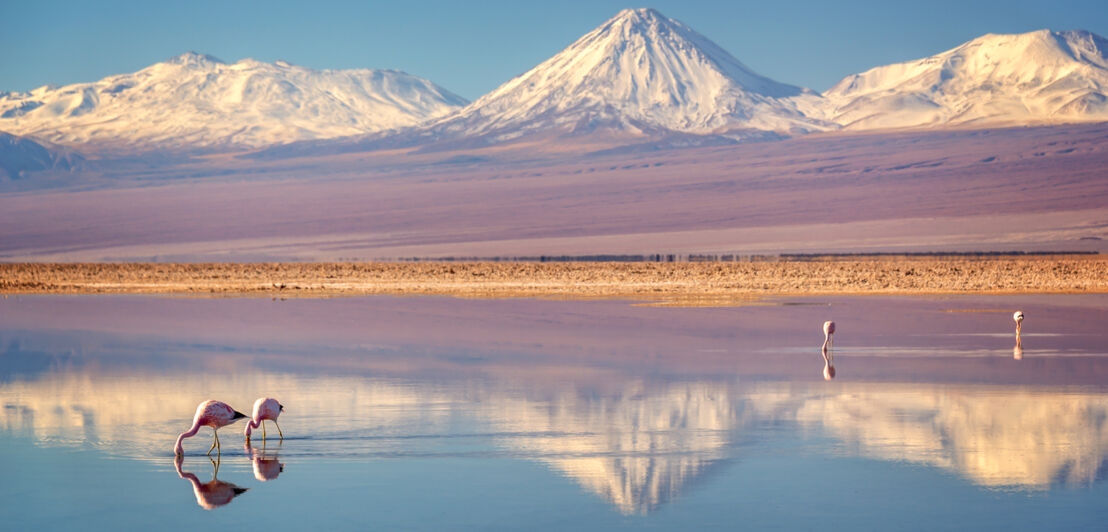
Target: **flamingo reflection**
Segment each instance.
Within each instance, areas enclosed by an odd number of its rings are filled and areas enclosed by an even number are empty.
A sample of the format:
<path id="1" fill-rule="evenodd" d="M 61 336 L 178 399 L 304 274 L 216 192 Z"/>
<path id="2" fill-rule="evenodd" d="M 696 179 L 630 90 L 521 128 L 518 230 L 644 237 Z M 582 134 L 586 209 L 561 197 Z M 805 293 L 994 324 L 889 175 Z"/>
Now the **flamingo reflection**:
<path id="1" fill-rule="evenodd" d="M 831 380 L 835 378 L 836 372 L 833 362 L 833 355 L 826 349 L 822 352 L 824 360 L 823 376 L 825 380 Z"/>
<path id="2" fill-rule="evenodd" d="M 833 340 L 833 335 L 836 329 L 834 321 L 826 321 L 823 325 L 823 330 L 825 334 L 825 341 L 822 347 L 822 353 L 825 363 L 823 371 L 823 376 L 826 381 L 835 378 L 836 372 L 833 363 L 833 355 L 831 351 Z"/>
<path id="3" fill-rule="evenodd" d="M 264 441 L 261 449 L 257 449 L 251 446 L 249 440 L 244 444 L 244 448 L 250 457 L 252 462 L 254 475 L 257 480 L 264 482 L 275 479 L 283 472 L 284 464 L 279 461 L 277 450 L 267 454 Z"/>
<path id="4" fill-rule="evenodd" d="M 233 499 L 248 490 L 232 483 L 218 480 L 219 461 L 209 458 L 213 466 L 212 480 L 202 484 L 196 475 L 182 470 L 183 457 L 178 455 L 174 461 L 176 471 L 180 478 L 188 480 L 192 486 L 198 505 L 208 511 L 230 503 Z"/>

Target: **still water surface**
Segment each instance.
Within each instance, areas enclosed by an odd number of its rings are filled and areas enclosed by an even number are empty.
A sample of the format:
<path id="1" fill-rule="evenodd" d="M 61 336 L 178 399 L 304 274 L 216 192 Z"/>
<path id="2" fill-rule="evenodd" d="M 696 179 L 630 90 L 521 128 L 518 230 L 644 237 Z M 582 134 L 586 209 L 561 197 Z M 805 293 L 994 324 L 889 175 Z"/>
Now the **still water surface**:
<path id="1" fill-rule="evenodd" d="M 9 529 L 52 528 L 107 529 L 255 526 L 273 529 L 695 529 L 1104 529 L 1108 506 L 1108 296 L 786 299 L 770 305 L 732 308 L 662 308 L 610 302 L 371 297 L 324 300 L 204 299 L 113 296 L 11 297 L 0 302 L 0 508 Z M 210 428 L 185 441 L 186 458 L 175 464 L 171 447 L 202 399 L 220 399 L 246 413 L 259 396 L 277 397 L 285 407 L 279 440 L 274 426 L 245 446 L 240 423 L 221 429 L 222 453 L 209 460 Z M 835 319 L 834 380 L 825 381 L 821 324 Z M 1018 351 L 1011 314 L 1017 307 L 1027 314 Z"/>

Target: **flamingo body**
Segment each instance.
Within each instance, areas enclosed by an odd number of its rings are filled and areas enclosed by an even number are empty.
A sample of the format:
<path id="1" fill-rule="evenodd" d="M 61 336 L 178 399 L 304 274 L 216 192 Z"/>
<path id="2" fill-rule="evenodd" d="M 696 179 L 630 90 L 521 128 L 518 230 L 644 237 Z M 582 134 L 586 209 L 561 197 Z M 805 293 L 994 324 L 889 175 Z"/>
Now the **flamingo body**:
<path id="1" fill-rule="evenodd" d="M 833 334 L 835 333 L 836 327 L 835 322 L 831 321 L 826 321 L 823 325 L 823 331 L 825 334 L 825 341 L 823 347 L 824 350 L 827 350 L 833 343 Z"/>
<path id="2" fill-rule="evenodd" d="M 195 436 L 202 425 L 212 427 L 215 440 L 213 444 L 213 449 L 219 446 L 217 430 L 247 416 L 235 410 L 224 402 L 213 400 L 208 400 L 198 405 L 192 425 L 189 430 L 179 435 L 174 448 L 176 456 L 184 455 L 182 443 L 185 438 Z"/>
<path id="3" fill-rule="evenodd" d="M 264 397 L 256 400 L 254 404 L 251 420 L 247 424 L 244 430 L 245 437 L 249 442 L 253 430 L 261 426 L 263 430 L 263 440 L 265 437 L 265 430 L 263 422 L 270 419 L 278 428 L 279 433 L 283 440 L 283 434 L 280 428 L 277 424 L 277 419 L 283 410 L 283 406 L 276 399 Z"/>
<path id="4" fill-rule="evenodd" d="M 1020 331 L 1023 319 L 1024 319 L 1024 315 L 1022 311 L 1016 311 L 1013 315 L 1013 319 L 1016 323 L 1017 333 Z"/>

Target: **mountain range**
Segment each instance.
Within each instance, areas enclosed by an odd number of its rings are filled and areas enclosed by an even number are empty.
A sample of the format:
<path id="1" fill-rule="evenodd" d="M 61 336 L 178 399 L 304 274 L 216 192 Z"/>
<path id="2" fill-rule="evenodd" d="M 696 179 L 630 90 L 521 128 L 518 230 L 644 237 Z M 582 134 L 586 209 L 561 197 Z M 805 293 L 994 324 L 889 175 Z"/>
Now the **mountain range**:
<path id="1" fill-rule="evenodd" d="M 1022 125 L 1036 123 L 1098 121 L 1108 120 L 1108 40 L 1086 31 L 1055 32 L 1042 30 L 1016 35 L 985 35 L 948 51 L 924 59 L 880 67 L 847 77 L 824 93 L 823 118 L 851 129 L 919 127 L 957 124 Z"/>
<path id="2" fill-rule="evenodd" d="M 347 136 L 412 125 L 453 111 L 468 102 L 425 79 L 390 70 L 315 70 L 282 62 L 268 63 L 245 59 L 229 65 L 211 56 L 189 52 L 130 74 L 111 76 L 96 82 L 57 87 L 45 86 L 26 93 L 0 93 L 0 130 L 68 146 L 119 151 L 176 148 L 241 149 L 313 139 Z"/>
<path id="3" fill-rule="evenodd" d="M 629 144 L 657 138 L 708 139 L 730 142 L 839 130 L 1043 124 L 1108 120 L 1108 40 L 1086 31 L 1040 31 L 1015 35 L 986 35 L 945 52 L 919 60 L 879 67 L 845 78 L 823 94 L 769 79 L 755 72 L 707 38 L 650 8 L 622 11 L 557 54 L 471 103 L 428 81 L 394 70 L 315 70 L 279 62 L 271 64 L 247 59 L 229 65 L 210 56 L 188 53 L 131 74 L 112 76 L 98 82 L 36 89 L 26 93 L 0 93 L 0 131 L 85 151 L 204 150 L 228 151 L 296 144 L 276 150 L 293 154 L 392 147 L 483 146 L 532 138 L 605 137 Z"/>

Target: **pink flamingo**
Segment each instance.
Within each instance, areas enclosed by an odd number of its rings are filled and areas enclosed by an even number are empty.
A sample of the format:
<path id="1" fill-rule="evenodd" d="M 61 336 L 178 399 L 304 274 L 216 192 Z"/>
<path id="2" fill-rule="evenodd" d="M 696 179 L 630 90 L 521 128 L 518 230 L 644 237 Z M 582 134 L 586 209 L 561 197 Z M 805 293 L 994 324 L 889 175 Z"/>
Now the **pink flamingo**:
<path id="1" fill-rule="evenodd" d="M 1013 314 L 1013 318 L 1016 323 L 1016 344 L 1013 351 L 1013 357 L 1017 360 L 1022 360 L 1023 352 L 1021 334 L 1021 327 L 1024 315 L 1022 311 L 1017 311 Z"/>
<path id="2" fill-rule="evenodd" d="M 276 399 L 263 397 L 256 400 L 254 404 L 252 418 L 245 427 L 244 434 L 247 442 L 249 443 L 253 429 L 261 427 L 263 431 L 263 440 L 266 439 L 264 420 L 272 420 L 277 427 L 282 441 L 283 439 L 283 433 L 277 423 L 277 418 L 283 410 L 283 406 Z"/>
<path id="3" fill-rule="evenodd" d="M 823 350 L 826 351 L 832 347 L 833 341 L 833 335 L 836 329 L 835 323 L 832 321 L 826 321 L 823 325 L 823 330 L 825 334 L 825 341 L 823 345 Z"/>
<path id="4" fill-rule="evenodd" d="M 217 429 L 227 425 L 247 416 L 235 410 L 225 403 L 213 400 L 209 400 L 198 405 L 192 426 L 189 430 L 180 434 L 178 438 L 174 449 L 177 456 L 183 456 L 183 450 L 182 443 L 184 438 L 192 437 L 197 434 L 201 426 L 207 425 L 213 429 L 214 441 L 207 454 L 209 455 L 213 449 L 221 449 Z"/>

